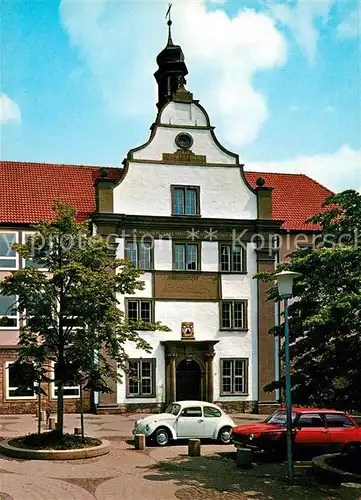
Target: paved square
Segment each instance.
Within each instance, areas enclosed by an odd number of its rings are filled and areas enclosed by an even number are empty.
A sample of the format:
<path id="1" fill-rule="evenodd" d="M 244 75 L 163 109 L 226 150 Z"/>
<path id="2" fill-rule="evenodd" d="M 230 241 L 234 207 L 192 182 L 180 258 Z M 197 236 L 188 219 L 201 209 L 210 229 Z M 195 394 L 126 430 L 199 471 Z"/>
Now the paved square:
<path id="1" fill-rule="evenodd" d="M 302 499 L 333 499 L 339 498 L 336 491 L 325 488 L 315 487 L 299 467 L 298 473 L 300 478 L 299 484 L 290 490 L 284 481 L 285 469 L 284 464 L 268 464 L 256 466 L 252 471 L 242 471 L 237 468 L 234 461 L 234 447 L 211 444 L 202 444 L 202 456 L 191 458 L 187 456 L 187 445 L 183 443 L 163 448 L 150 447 L 143 451 L 136 451 L 129 440 L 135 420 L 143 416 L 138 415 L 105 416 L 85 415 L 86 433 L 93 436 L 108 439 L 112 445 L 109 455 L 92 459 L 69 461 L 46 461 L 14 459 L 0 455 L 0 500 L 189 500 Z M 36 417 L 27 415 L 0 416 L 0 435 L 4 438 L 20 435 L 36 431 Z M 71 432 L 74 427 L 79 427 L 79 418 L 75 415 L 65 415 L 66 431 Z M 239 415 L 233 419 L 238 423 L 261 418 L 256 416 Z"/>

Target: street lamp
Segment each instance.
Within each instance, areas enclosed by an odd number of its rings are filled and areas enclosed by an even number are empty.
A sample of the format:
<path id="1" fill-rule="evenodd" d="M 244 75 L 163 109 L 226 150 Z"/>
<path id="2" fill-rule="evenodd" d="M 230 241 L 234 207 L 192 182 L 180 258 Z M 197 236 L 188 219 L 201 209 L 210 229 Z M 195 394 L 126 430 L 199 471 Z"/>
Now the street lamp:
<path id="1" fill-rule="evenodd" d="M 293 481 L 293 470 L 292 447 L 292 414 L 291 391 L 290 361 L 289 340 L 288 308 L 288 299 L 292 296 L 293 286 L 293 280 L 303 275 L 290 271 L 283 271 L 274 275 L 277 280 L 278 288 L 280 297 L 284 300 L 284 316 L 285 348 L 285 359 L 286 381 L 286 415 L 287 437 L 287 470 L 288 480 L 292 485 Z"/>

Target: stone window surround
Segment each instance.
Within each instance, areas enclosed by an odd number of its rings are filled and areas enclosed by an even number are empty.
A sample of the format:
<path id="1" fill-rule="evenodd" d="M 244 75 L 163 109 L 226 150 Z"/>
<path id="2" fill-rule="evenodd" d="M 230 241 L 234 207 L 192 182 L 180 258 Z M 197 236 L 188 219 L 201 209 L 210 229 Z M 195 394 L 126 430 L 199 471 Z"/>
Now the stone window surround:
<path id="1" fill-rule="evenodd" d="M 200 186 L 188 185 L 172 185 L 170 186 L 171 190 L 171 215 L 175 217 L 182 217 L 189 218 L 200 217 Z M 196 213 L 194 214 L 176 214 L 175 211 L 175 190 L 177 190 L 178 189 L 183 189 L 185 193 L 187 189 L 196 191 Z"/>
<path id="2" fill-rule="evenodd" d="M 247 274 L 247 258 L 248 248 L 247 248 L 242 247 L 242 245 L 234 245 L 230 242 L 224 241 L 219 241 L 218 250 L 219 268 L 219 272 L 223 274 Z M 230 258 L 231 260 L 230 265 L 231 269 L 229 270 L 222 270 L 222 262 L 221 257 L 222 247 L 226 247 L 224 246 L 230 247 L 232 250 L 232 246 L 236 246 L 241 248 L 242 268 L 240 271 L 236 271 L 232 270 L 232 253 L 230 253 Z"/>
<path id="3" fill-rule="evenodd" d="M 154 243 L 151 239 L 137 240 L 138 239 L 125 238 L 124 243 L 124 258 L 127 259 L 127 254 L 126 256 L 127 250 L 126 251 L 128 242 L 129 243 L 133 243 L 137 245 L 137 263 L 136 267 L 141 270 L 145 272 L 153 271 L 154 269 Z M 149 243 L 150 245 L 150 265 L 148 269 L 138 268 L 139 263 L 139 245 L 143 244 L 144 243 Z"/>
<path id="4" fill-rule="evenodd" d="M 202 246 L 200 242 L 193 242 L 181 240 L 172 240 L 172 270 L 178 272 L 182 273 L 183 272 L 200 272 L 201 270 L 201 252 Z M 179 270 L 175 268 L 175 246 L 177 245 L 185 245 L 185 247 L 188 245 L 195 245 L 197 248 L 197 260 L 196 265 L 197 265 L 196 269 L 187 269 Z M 185 266 L 186 264 L 187 256 L 186 247 L 185 250 Z"/>
<path id="5" fill-rule="evenodd" d="M 226 357 L 228 358 L 220 358 L 219 362 L 220 362 L 220 397 L 231 396 L 229 397 L 236 396 L 248 396 L 249 369 L 249 358 L 232 358 Z M 244 377 L 245 379 L 244 384 L 245 392 L 234 392 L 236 391 L 228 392 L 223 392 L 223 361 L 229 361 L 233 362 L 233 367 L 235 361 L 242 361 L 244 364 Z M 233 372 L 231 378 L 231 382 L 233 388 L 234 386 L 234 367 Z"/>
<path id="6" fill-rule="evenodd" d="M 5 376 L 5 389 L 6 387 L 5 396 L 6 400 L 34 400 L 37 398 L 37 394 L 35 392 L 33 396 L 10 396 L 9 393 L 10 389 L 15 389 L 15 387 L 11 387 L 10 385 L 9 370 L 9 366 L 15 362 L 15 360 L 11 361 L 5 361 L 5 365 L 4 363 L 5 369 L 4 368 Z M 36 382 L 33 384 L 36 385 Z"/>
<path id="7" fill-rule="evenodd" d="M 124 300 L 125 318 L 127 322 L 128 320 L 128 303 L 131 302 L 139 302 L 137 303 L 145 302 L 149 302 L 151 305 L 151 319 L 150 317 L 151 322 L 155 322 L 155 299 L 153 298 L 130 296 L 131 297 L 125 297 Z M 138 305 L 138 312 L 140 310 Z M 141 318 L 137 320 L 141 320 Z"/>
<path id="8" fill-rule="evenodd" d="M 220 324 L 219 329 L 222 331 L 248 331 L 248 299 L 221 299 L 219 302 L 219 318 Z M 244 303 L 244 327 L 233 327 L 234 321 L 234 311 L 233 304 L 236 303 Z M 222 327 L 222 305 L 225 303 L 232 303 L 231 318 L 231 327 Z"/>
<path id="9" fill-rule="evenodd" d="M 142 361 L 151 362 L 151 379 L 152 389 L 151 394 L 131 394 L 129 388 L 129 376 L 126 372 L 126 399 L 137 399 L 135 398 L 143 399 L 156 398 L 156 358 L 129 358 L 128 362 L 136 362 L 141 364 Z M 140 375 L 139 381 L 139 385 L 141 388 L 141 382 L 142 378 Z"/>

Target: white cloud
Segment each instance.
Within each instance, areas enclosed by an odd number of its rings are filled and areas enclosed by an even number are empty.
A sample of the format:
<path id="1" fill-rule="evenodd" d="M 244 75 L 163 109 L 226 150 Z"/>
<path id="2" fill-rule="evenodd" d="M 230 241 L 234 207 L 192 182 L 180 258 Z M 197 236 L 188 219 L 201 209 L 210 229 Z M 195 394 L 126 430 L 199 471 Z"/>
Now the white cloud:
<path id="1" fill-rule="evenodd" d="M 11 99 L 5 94 L 0 94 L 0 124 L 13 123 L 21 123 L 21 114 L 19 106 Z"/>
<path id="2" fill-rule="evenodd" d="M 337 30 L 338 36 L 342 39 L 346 38 L 361 37 L 361 0 L 358 0 L 356 5 L 354 9 L 350 12 L 347 18 L 341 23 L 337 26 Z"/>
<path id="3" fill-rule="evenodd" d="M 334 153 L 328 154 L 321 154 L 310 156 L 304 156 L 292 159 L 276 162 L 245 162 L 245 166 L 246 170 L 269 172 L 296 173 L 302 173 L 312 178 L 328 188 L 336 192 L 348 189 L 361 189 L 361 150 L 357 150 L 353 149 L 347 145 L 343 145 L 339 150 Z"/>
<path id="4" fill-rule="evenodd" d="M 245 145 L 255 139 L 268 116 L 267 98 L 253 86 L 253 77 L 259 71 L 275 69 L 283 64 L 286 58 L 286 39 L 276 28 L 275 22 L 270 16 L 241 8 L 231 20 L 223 10 L 218 9 L 207 12 L 206 0 L 194 1 L 175 0 L 173 4 L 173 40 L 182 46 L 190 74 L 187 88 L 194 93 L 195 98 L 202 97 L 202 103 L 210 113 L 212 122 L 217 124 L 217 131 L 233 146 Z M 97 2 L 62 0 L 60 7 L 61 18 L 72 43 L 78 50 L 95 77 L 102 96 L 110 110 L 122 118 L 137 115 L 148 116 L 151 104 L 156 102 L 156 90 L 152 75 L 156 68 L 155 57 L 166 44 L 166 26 L 164 16 L 168 2 L 113 2 L 109 0 L 101 0 Z"/>
<path id="5" fill-rule="evenodd" d="M 275 0 L 265 0 L 265 4 L 269 9 L 276 20 L 289 28 L 310 62 L 314 62 L 316 55 L 317 45 L 320 35 L 317 25 L 317 21 L 321 19 L 327 23 L 329 13 L 334 0 L 297 0 L 292 6 Z"/>

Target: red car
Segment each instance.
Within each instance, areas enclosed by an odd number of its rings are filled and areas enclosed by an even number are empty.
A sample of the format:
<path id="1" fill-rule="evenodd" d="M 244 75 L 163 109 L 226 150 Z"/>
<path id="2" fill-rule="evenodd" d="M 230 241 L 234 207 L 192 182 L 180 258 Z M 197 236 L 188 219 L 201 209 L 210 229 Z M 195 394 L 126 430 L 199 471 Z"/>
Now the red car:
<path id="1" fill-rule="evenodd" d="M 357 441 L 361 442 L 361 429 L 351 417 L 342 411 L 308 408 L 293 408 L 292 412 L 294 452 L 318 453 L 336 452 L 340 450 L 345 443 Z M 232 428 L 232 442 L 237 448 L 246 447 L 258 451 L 280 455 L 284 455 L 286 451 L 286 410 L 277 410 L 263 422 L 255 424 L 239 425 Z"/>

